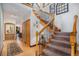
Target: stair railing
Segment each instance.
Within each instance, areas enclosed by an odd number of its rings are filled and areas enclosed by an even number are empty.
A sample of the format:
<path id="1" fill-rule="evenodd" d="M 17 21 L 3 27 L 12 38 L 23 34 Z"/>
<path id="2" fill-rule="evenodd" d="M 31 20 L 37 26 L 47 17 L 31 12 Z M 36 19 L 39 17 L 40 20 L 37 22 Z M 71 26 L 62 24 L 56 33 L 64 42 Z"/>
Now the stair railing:
<path id="1" fill-rule="evenodd" d="M 44 26 L 40 31 L 38 37 L 39 35 L 39 45 L 40 43 L 39 50 L 39 55 L 41 55 L 44 48 L 46 48 L 46 44 L 47 44 L 46 40 L 45 35 L 47 35 L 47 39 L 49 39 L 49 36 L 51 33 L 49 35 L 45 34 L 45 30 L 49 28 L 50 24 L 54 21 L 54 17 L 53 20 L 52 18 L 49 19 L 52 19 L 51 21 Z M 53 28 L 52 30 L 54 30 Z M 53 33 L 53 32 L 52 31 L 52 33 Z M 43 33 L 43 34 L 42 35 L 42 33 Z M 48 40 L 48 42 L 49 42 L 49 41 Z"/>
<path id="2" fill-rule="evenodd" d="M 77 27 L 77 22 L 78 16 L 76 14 L 74 17 L 74 21 L 73 30 L 70 34 L 70 38 L 71 50 L 71 56 L 75 56 L 77 53 L 77 45 L 76 38 L 77 30 L 76 25 Z"/>
<path id="3" fill-rule="evenodd" d="M 55 14 L 48 13 L 44 11 L 40 10 L 38 11 L 34 10 L 34 14 L 39 17 L 36 18 L 39 18 L 41 20 L 40 16 L 38 16 L 40 15 L 36 13 L 38 12 L 42 11 L 41 12 L 49 15 L 49 21 L 39 33 L 41 33 L 44 29 L 48 27 L 49 30 L 51 28 L 48 26 L 51 26 L 52 31 L 55 31 L 53 29 L 56 27 L 54 23 L 55 16 L 53 15 Z"/>
<path id="4" fill-rule="evenodd" d="M 50 42 L 50 38 L 49 37 L 52 33 L 54 37 L 54 32 L 56 27 L 54 24 L 54 20 L 55 20 L 55 15 L 50 13 L 44 12 L 42 11 L 44 13 L 49 15 L 49 22 L 41 29 L 40 32 L 36 35 L 38 37 L 39 36 L 39 43 L 40 45 L 38 45 L 39 46 L 39 53 L 38 54 L 41 55 L 42 51 L 42 49 L 46 47 L 46 43 L 47 43 L 45 39 L 45 35 L 47 35 L 47 38 L 49 43 Z M 51 31 L 49 35 L 45 34 L 45 30 L 49 29 L 50 28 L 51 30 L 50 30 Z M 39 18 L 41 20 L 40 16 L 37 14 L 38 11 L 35 10 L 33 10 L 35 15 L 38 16 L 37 18 Z M 37 39 L 36 41 L 38 41 Z M 39 10 L 40 11 L 40 10 Z M 51 28 L 50 27 L 51 27 Z M 43 33 L 43 34 L 42 34 Z"/>
<path id="5" fill-rule="evenodd" d="M 43 49 L 45 46 L 45 39 L 44 41 L 45 36 L 44 38 L 45 30 L 50 26 L 50 23 L 54 23 L 53 20 L 54 22 L 54 18 L 50 13 L 49 16 L 53 17 L 49 19 L 53 19 L 49 22 L 41 29 L 39 33 L 36 33 L 36 44 L 37 50 L 39 46 L 39 51 L 40 52 L 36 51 L 36 55 L 40 55 L 41 50 L 40 45 L 37 44 L 42 44 Z M 33 11 L 36 16 L 38 16 L 37 12 L 35 11 L 37 10 L 33 10 Z M 38 40 L 38 36 L 39 38 L 39 43 Z M 42 39 L 40 39 L 41 37 L 42 35 Z M 42 34 L 43 32 L 44 34 Z M 52 28 L 52 30 L 53 30 L 53 29 Z"/>
<path id="6" fill-rule="evenodd" d="M 50 34 L 45 34 L 47 33 L 47 29 L 49 26 L 49 24 L 48 24 L 40 31 L 38 37 L 39 35 L 39 45 L 40 43 L 39 48 L 39 55 L 41 55 L 44 48 L 46 48 L 46 44 L 50 42 L 49 40 L 49 36 L 50 36 L 52 32 L 51 33 L 48 31 Z"/>

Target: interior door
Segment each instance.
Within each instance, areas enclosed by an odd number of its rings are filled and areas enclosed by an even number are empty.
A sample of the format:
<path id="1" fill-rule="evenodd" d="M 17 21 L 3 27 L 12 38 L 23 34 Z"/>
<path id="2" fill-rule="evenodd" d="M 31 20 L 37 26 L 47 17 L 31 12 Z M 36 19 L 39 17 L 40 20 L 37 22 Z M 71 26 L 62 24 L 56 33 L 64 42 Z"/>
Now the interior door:
<path id="1" fill-rule="evenodd" d="M 22 26 L 22 35 L 23 39 L 22 39 L 24 43 L 24 45 L 25 43 L 28 48 L 30 45 L 30 20 L 28 20 L 24 22 Z"/>
<path id="2" fill-rule="evenodd" d="M 27 20 L 26 23 L 26 41 L 28 48 L 30 45 L 30 20 Z"/>

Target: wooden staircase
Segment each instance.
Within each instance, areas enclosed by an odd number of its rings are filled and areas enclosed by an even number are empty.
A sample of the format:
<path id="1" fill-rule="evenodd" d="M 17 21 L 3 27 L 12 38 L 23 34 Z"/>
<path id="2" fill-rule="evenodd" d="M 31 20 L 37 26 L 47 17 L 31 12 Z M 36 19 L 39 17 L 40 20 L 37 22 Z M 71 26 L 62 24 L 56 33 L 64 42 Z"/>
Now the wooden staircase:
<path id="1" fill-rule="evenodd" d="M 70 33 L 64 32 L 58 32 L 56 33 L 54 38 L 51 38 L 51 42 L 48 44 L 46 44 L 46 48 L 44 50 L 43 48 L 42 55 L 45 56 L 70 56 L 71 54 L 71 48 L 69 38 L 70 40 Z"/>
<path id="2" fill-rule="evenodd" d="M 73 31 L 71 32 L 55 32 L 55 36 L 51 35 L 50 42 L 51 43 L 45 44 L 47 46 L 43 47 L 43 48 L 41 52 L 43 52 L 39 55 L 44 56 L 76 56 L 77 54 L 77 49 L 76 36 L 77 30 L 76 26 L 78 17 L 79 16 L 75 15 L 74 18 Z"/>
<path id="3" fill-rule="evenodd" d="M 49 40 L 50 42 L 46 44 L 47 43 L 42 42 L 44 43 L 40 45 L 42 46 L 40 50 L 39 48 L 39 52 L 42 52 L 38 54 L 40 55 L 43 56 L 72 56 L 76 55 L 77 48 L 75 47 L 77 47 L 76 44 L 77 46 L 76 41 L 76 32 L 77 32 L 76 28 L 77 20 L 78 16 L 76 16 L 78 15 L 74 16 L 74 18 L 73 31 L 71 32 L 60 32 L 61 30 L 57 28 L 54 24 L 54 23 L 50 22 L 50 23 L 47 22 L 42 19 L 41 18 L 38 14 L 35 13 L 35 14 L 40 21 L 40 23 L 44 25 L 44 28 L 39 32 L 37 36 L 41 36 L 41 34 L 45 29 L 49 28 L 50 29 L 49 32 L 53 33 L 50 37 L 49 39 L 51 40 Z M 51 28 L 51 24 L 52 23 L 53 26 L 52 27 L 54 27 L 54 29 Z M 55 18 L 51 18 L 53 22 L 54 19 Z M 41 39 L 39 39 L 39 44 L 41 40 Z M 51 15 L 50 14 L 50 16 L 51 16 Z M 52 32 L 52 30 L 53 30 L 53 31 Z M 54 35 L 53 36 L 53 34 L 54 34 Z M 42 39 L 42 40 L 43 40 L 44 39 Z M 39 47 L 40 49 L 40 46 Z"/>

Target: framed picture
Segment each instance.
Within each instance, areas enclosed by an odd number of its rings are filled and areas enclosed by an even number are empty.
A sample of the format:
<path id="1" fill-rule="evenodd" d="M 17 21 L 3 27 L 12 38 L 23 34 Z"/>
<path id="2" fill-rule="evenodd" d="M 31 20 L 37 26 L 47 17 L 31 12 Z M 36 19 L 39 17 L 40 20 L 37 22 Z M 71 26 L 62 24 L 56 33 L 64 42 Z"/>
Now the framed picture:
<path id="1" fill-rule="evenodd" d="M 5 26 L 5 34 L 15 34 L 15 25 L 11 23 L 6 23 Z"/>
<path id="2" fill-rule="evenodd" d="M 57 15 L 68 12 L 69 7 L 68 9 L 68 3 L 57 3 L 56 6 L 56 15 Z"/>
<path id="3" fill-rule="evenodd" d="M 55 14 L 55 3 L 54 3 L 52 4 L 51 4 L 49 8 L 51 10 L 48 12 Z"/>

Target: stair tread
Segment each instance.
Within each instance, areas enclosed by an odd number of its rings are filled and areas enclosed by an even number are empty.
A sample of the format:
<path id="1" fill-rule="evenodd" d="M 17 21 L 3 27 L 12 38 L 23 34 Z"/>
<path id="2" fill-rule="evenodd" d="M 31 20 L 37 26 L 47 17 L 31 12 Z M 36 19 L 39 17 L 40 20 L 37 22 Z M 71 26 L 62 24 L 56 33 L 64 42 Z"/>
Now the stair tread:
<path id="1" fill-rule="evenodd" d="M 70 45 L 71 44 L 67 41 L 61 40 L 53 39 L 50 41 L 55 42 L 56 42 L 68 44 Z"/>
<path id="2" fill-rule="evenodd" d="M 70 54 L 70 48 L 66 48 L 59 46 L 54 45 L 50 44 L 47 44 L 48 47 L 49 45 L 49 47 L 57 49 L 66 53 Z"/>
<path id="3" fill-rule="evenodd" d="M 71 36 L 65 36 L 67 35 L 63 36 L 65 35 L 57 35 L 54 37 L 62 37 L 69 38 Z"/>
<path id="4" fill-rule="evenodd" d="M 50 56 L 59 56 L 61 55 L 56 53 L 49 51 L 51 50 L 45 49 L 44 48 L 43 53 L 45 53 L 45 55 Z"/>
<path id="5" fill-rule="evenodd" d="M 69 41 L 70 37 L 70 32 L 56 32 L 56 34 L 53 38 L 53 40 L 51 37 L 51 41 L 48 45 L 47 43 L 47 47 L 44 49 L 43 50 L 44 55 L 49 56 L 70 56 L 71 55 L 71 51 L 70 40 Z"/>
<path id="6" fill-rule="evenodd" d="M 63 33 L 70 34 L 72 32 L 55 32 L 58 33 Z"/>
<path id="7" fill-rule="evenodd" d="M 62 37 L 53 37 L 55 38 L 50 38 L 53 39 L 59 40 L 66 41 L 70 42 L 70 38 Z"/>

